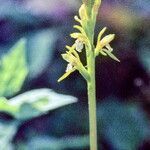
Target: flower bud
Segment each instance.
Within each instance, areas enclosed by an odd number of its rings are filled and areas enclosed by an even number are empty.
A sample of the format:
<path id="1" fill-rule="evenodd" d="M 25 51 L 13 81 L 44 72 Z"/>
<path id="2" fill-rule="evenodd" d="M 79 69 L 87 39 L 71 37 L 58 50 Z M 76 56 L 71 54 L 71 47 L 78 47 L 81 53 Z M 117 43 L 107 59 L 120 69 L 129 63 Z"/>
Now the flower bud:
<path id="1" fill-rule="evenodd" d="M 79 15 L 82 21 L 87 20 L 88 20 L 88 17 L 87 12 L 85 6 L 85 4 L 82 4 L 79 10 Z"/>
<path id="2" fill-rule="evenodd" d="M 79 16 L 74 16 L 74 19 L 81 24 L 81 20 L 77 17 Z"/>
<path id="3" fill-rule="evenodd" d="M 77 38 L 84 36 L 80 33 L 74 33 L 70 34 L 71 37 L 75 39 L 79 39 Z"/>
<path id="4" fill-rule="evenodd" d="M 102 48 L 107 45 L 114 39 L 115 35 L 116 34 L 110 34 L 106 36 L 99 42 L 99 46 Z"/>
<path id="5" fill-rule="evenodd" d="M 86 6 L 88 4 L 88 0 L 82 0 L 82 1 Z"/>
<path id="6" fill-rule="evenodd" d="M 75 56 L 71 54 L 62 54 L 63 59 L 70 63 L 74 65 L 77 64 L 77 60 Z"/>
<path id="7" fill-rule="evenodd" d="M 98 35 L 98 39 L 96 40 L 100 41 L 102 36 L 106 30 L 108 28 L 104 27 L 99 33 Z"/>

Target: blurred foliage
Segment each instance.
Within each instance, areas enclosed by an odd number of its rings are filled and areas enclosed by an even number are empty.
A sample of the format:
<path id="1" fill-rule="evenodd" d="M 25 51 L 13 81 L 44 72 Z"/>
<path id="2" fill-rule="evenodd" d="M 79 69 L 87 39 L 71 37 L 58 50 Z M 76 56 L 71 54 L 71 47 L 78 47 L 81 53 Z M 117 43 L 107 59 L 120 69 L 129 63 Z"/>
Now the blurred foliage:
<path id="1" fill-rule="evenodd" d="M 13 122 L 0 122 L 0 138 L 1 150 L 12 150 L 13 148 L 13 146 L 11 142 L 17 131 L 17 123 Z"/>
<path id="2" fill-rule="evenodd" d="M 22 40 L 17 43 L 10 51 L 7 55 L 3 56 L 2 61 L 1 59 L 0 70 L 0 96 L 10 97 L 11 96 L 15 94 L 20 90 L 25 79 L 27 75 L 28 70 L 27 70 L 25 54 L 25 40 L 22 39 Z"/>
<path id="3" fill-rule="evenodd" d="M 39 89 L 37 90 L 32 90 L 28 92 L 26 92 L 10 99 L 9 100 L 9 101 L 4 98 L 1 98 L 0 101 L 0 110 L 4 112 L 8 113 L 17 119 L 24 120 L 30 119 L 34 117 L 40 116 L 40 115 L 44 114 L 50 110 L 52 110 L 58 108 L 58 107 L 73 103 L 77 101 L 77 99 L 73 97 L 55 93 L 51 90 L 47 89 Z"/>
<path id="4" fill-rule="evenodd" d="M 150 137 L 150 129 L 148 119 L 146 115 L 138 103 L 130 103 L 124 102 L 123 104 L 120 100 L 113 97 L 108 97 L 105 101 L 98 105 L 97 115 L 98 123 L 98 136 L 102 142 L 98 144 L 101 145 L 102 150 L 108 149 L 115 150 L 136 150 L 142 144 L 144 140 Z M 33 125 L 30 130 L 24 131 L 27 136 L 27 141 L 21 144 L 21 146 L 18 142 L 18 149 L 22 146 L 27 150 L 29 146 L 36 150 L 44 150 L 50 148 L 53 150 L 76 149 L 88 149 L 88 137 L 83 135 L 88 135 L 88 112 L 87 108 L 84 103 L 77 103 L 77 104 L 62 108 L 56 111 L 49 116 L 48 119 L 44 119 L 45 123 L 50 123 L 49 127 L 42 127 L 42 129 L 46 128 L 45 131 L 47 136 L 37 132 L 40 129 L 31 129 L 37 126 Z M 76 147 L 75 148 L 73 143 L 77 141 Z M 105 145 L 102 141 L 105 140 L 106 144 Z M 69 143 L 71 143 L 72 147 L 69 146 Z M 76 135 L 81 135 L 80 138 Z M 80 139 L 80 142 L 78 142 L 78 139 Z M 32 130 L 33 134 L 30 133 Z M 34 124 L 34 121 L 31 122 Z"/>
<path id="5" fill-rule="evenodd" d="M 138 55 L 140 60 L 141 60 L 148 72 L 150 72 L 150 42 L 149 44 L 150 38 L 150 31 L 149 31 L 145 33 L 145 36 L 140 38 L 138 45 L 138 51 L 139 49 Z"/>
<path id="6" fill-rule="evenodd" d="M 80 136 L 82 137 L 77 136 L 73 137 L 69 136 L 71 137 L 60 138 L 60 139 L 52 137 L 40 136 L 42 137 L 38 136 L 40 137 L 35 137 L 28 142 L 28 143 L 23 145 L 23 143 L 19 146 L 17 150 L 28 150 L 30 149 L 35 150 L 39 149 L 37 150 L 64 150 L 68 149 L 77 150 L 83 149 L 88 147 L 89 143 L 88 140 L 88 136 Z"/>
<path id="7" fill-rule="evenodd" d="M 61 94 L 58 94 L 53 91 L 49 89 L 40 89 L 29 91 L 12 98 L 8 100 L 5 97 L 11 96 L 15 94 L 20 90 L 25 79 L 27 75 L 27 70 L 25 54 L 25 40 L 22 39 L 13 47 L 9 53 L 2 58 L 1 65 L 0 76 L 1 74 L 0 89 L 1 96 L 0 99 L 0 111 L 8 114 L 13 116 L 15 120 L 7 123 L 0 122 L 0 127 L 1 129 L 0 134 L 1 150 L 10 150 L 14 147 L 11 146 L 11 142 L 13 138 L 17 131 L 17 129 L 22 122 L 27 120 L 41 115 L 46 113 L 51 110 L 58 108 L 62 106 L 76 102 L 78 100 L 74 97 Z"/>
<path id="8" fill-rule="evenodd" d="M 148 120 L 145 114 L 138 103 L 137 104 L 127 103 L 122 103 L 117 100 L 114 98 L 109 98 L 109 101 L 105 102 L 102 103 L 99 107 L 98 112 L 99 120 L 101 120 L 101 125 L 102 131 L 101 131 L 104 136 L 104 138 L 108 140 L 111 144 L 114 150 L 133 150 L 137 149 L 140 144 L 148 137 L 150 136 L 150 129 L 149 125 Z"/>
<path id="9" fill-rule="evenodd" d="M 55 28 L 53 29 L 42 30 L 35 32 L 31 33 L 33 34 L 28 35 L 27 40 L 27 53 L 29 73 L 29 78 L 34 78 L 42 74 L 42 73 L 50 64 L 53 56 L 54 50 L 54 45 L 58 37 L 58 33 L 56 29 Z"/>

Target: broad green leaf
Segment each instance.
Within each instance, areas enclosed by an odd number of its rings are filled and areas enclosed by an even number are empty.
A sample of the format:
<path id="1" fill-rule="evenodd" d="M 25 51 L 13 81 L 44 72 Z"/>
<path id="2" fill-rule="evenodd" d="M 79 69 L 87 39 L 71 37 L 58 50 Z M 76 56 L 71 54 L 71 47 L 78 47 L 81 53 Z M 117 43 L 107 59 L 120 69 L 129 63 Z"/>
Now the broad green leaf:
<path id="1" fill-rule="evenodd" d="M 2 96 L 6 97 L 11 96 L 15 94 L 20 90 L 25 79 L 28 71 L 27 70 L 25 55 L 25 41 L 26 40 L 22 39 L 20 41 L 15 44 L 15 46 L 13 46 L 9 53 L 3 56 L 1 60 L 0 67 L 0 96 Z"/>
<path id="2" fill-rule="evenodd" d="M 0 103 L 0 110 L 4 112 L 8 113 L 14 116 L 15 118 L 23 120 L 29 119 L 46 113 L 51 110 L 58 108 L 62 106 L 76 102 L 77 100 L 75 97 L 67 95 L 59 94 L 49 89 L 36 89 L 38 90 L 33 90 L 22 94 L 15 97 L 9 100 L 9 101 L 4 98 L 1 98 Z"/>
<path id="3" fill-rule="evenodd" d="M 49 29 L 41 30 L 31 33 L 27 38 L 27 57 L 28 61 L 29 75 L 28 73 L 29 78 L 34 78 L 38 76 L 47 68 L 48 68 L 49 64 L 50 64 L 53 57 L 55 43 L 57 39 L 59 34 L 57 32 L 55 28 L 53 29 Z"/>

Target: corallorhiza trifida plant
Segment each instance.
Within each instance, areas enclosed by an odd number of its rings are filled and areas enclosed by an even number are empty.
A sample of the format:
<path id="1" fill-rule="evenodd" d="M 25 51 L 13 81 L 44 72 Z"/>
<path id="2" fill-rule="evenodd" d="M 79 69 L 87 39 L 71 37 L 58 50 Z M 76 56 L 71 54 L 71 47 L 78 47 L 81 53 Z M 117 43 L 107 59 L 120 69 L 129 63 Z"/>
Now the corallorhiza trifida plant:
<path id="1" fill-rule="evenodd" d="M 110 46 L 110 42 L 114 39 L 115 35 L 114 34 L 110 34 L 103 37 L 102 37 L 105 31 L 106 31 L 106 27 L 105 27 L 99 32 L 96 45 L 94 45 L 94 33 L 96 21 L 97 16 L 101 2 L 101 0 L 82 0 L 82 4 L 79 10 L 79 17 L 77 16 L 73 17 L 78 24 L 79 25 L 74 25 L 74 28 L 78 30 L 78 32 L 72 33 L 70 36 L 76 40 L 72 46 L 66 46 L 67 51 L 65 52 L 67 53 L 62 54 L 63 59 L 68 62 L 68 63 L 65 74 L 60 78 L 59 78 L 58 82 L 62 81 L 72 73 L 75 71 L 79 71 L 79 72 L 87 82 L 88 99 L 89 109 L 89 115 L 90 135 L 90 150 L 97 150 L 97 133 L 96 112 L 96 100 L 95 79 L 95 58 L 99 55 L 109 56 L 110 57 L 115 60 L 119 62 L 119 60 L 112 54 L 113 50 L 114 49 Z M 84 50 L 85 48 L 86 54 L 86 59 L 87 63 L 85 67 L 81 62 L 79 54 Z"/>

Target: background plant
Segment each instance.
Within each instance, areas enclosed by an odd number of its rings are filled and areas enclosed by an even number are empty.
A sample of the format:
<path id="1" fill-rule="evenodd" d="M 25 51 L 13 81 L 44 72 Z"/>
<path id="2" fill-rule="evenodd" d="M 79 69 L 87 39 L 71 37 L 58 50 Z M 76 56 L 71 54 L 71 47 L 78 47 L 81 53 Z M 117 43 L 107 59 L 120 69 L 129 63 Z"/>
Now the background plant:
<path id="1" fill-rule="evenodd" d="M 66 95 L 59 94 L 49 89 L 44 88 L 42 89 L 32 90 L 16 96 L 12 98 L 6 99 L 6 97 L 11 97 L 20 91 L 21 88 L 27 75 L 28 71 L 26 64 L 25 49 L 26 44 L 25 43 L 25 39 L 21 39 L 20 41 L 15 44 L 7 55 L 3 56 L 2 60 L 1 61 L 0 71 L 1 75 L 0 88 L 0 111 L 6 113 L 14 118 L 12 121 L 3 121 L 1 120 L 0 124 L 1 132 L 1 136 L 0 140 L 1 144 L 1 150 L 5 150 L 12 149 L 11 141 L 17 132 L 17 128 L 24 122 L 28 120 L 42 115 L 48 113 L 48 111 L 53 110 L 62 106 L 76 102 L 77 100 L 75 97 Z M 58 149 L 62 146 L 64 145 L 60 143 L 60 146 L 57 146 Z M 54 149 L 54 146 L 51 146 L 52 149 Z"/>

